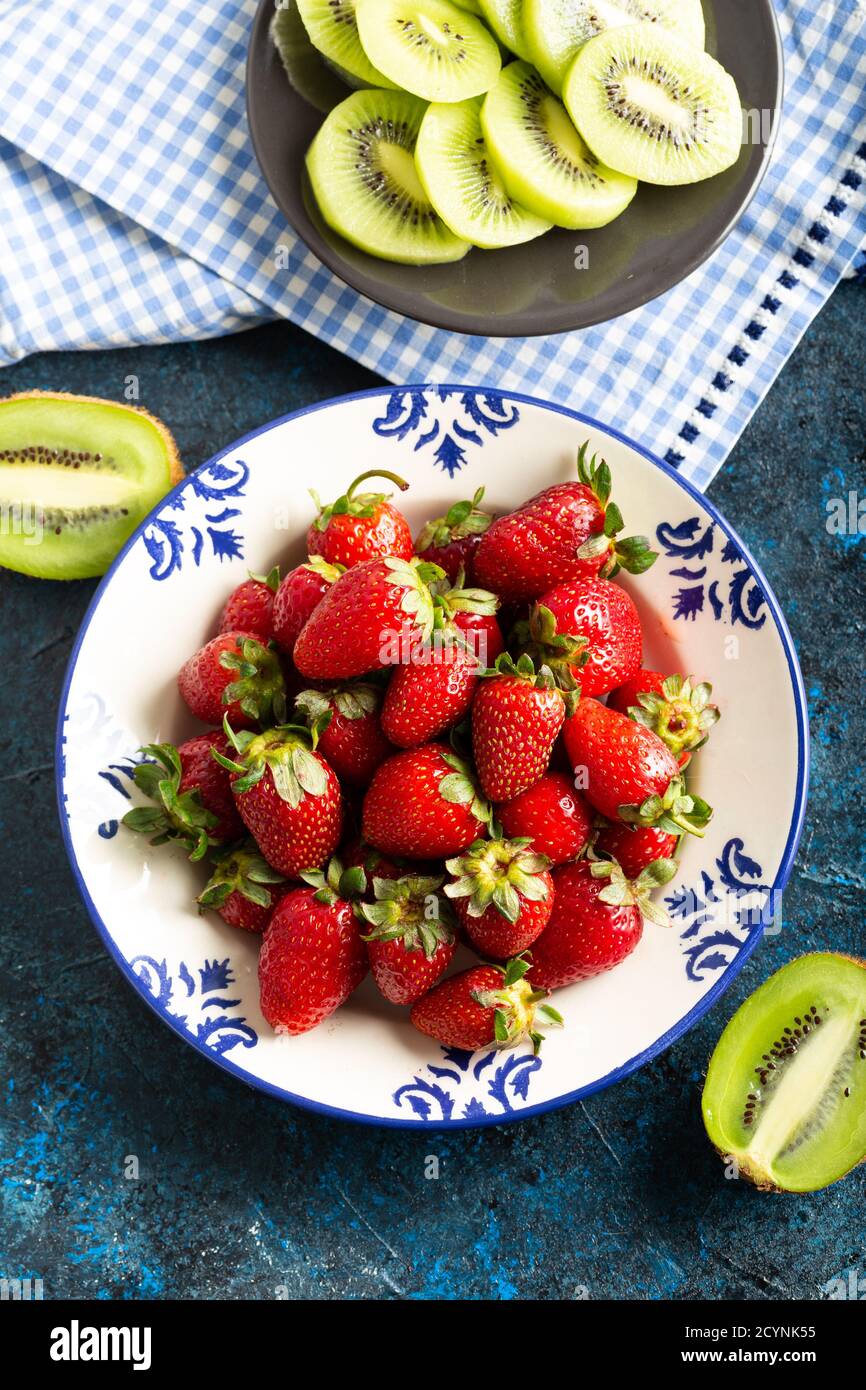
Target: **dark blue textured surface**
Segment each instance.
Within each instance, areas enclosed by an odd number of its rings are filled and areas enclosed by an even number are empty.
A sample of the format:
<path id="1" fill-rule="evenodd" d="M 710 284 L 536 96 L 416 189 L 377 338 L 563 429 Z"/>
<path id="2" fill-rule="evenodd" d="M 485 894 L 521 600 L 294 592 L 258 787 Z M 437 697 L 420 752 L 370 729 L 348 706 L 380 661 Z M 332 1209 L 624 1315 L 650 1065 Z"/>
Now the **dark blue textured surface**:
<path id="1" fill-rule="evenodd" d="M 783 931 L 760 947 L 731 991 L 690 1036 L 637 1076 L 566 1111 L 503 1129 L 442 1136 L 368 1131 L 294 1111 L 244 1089 L 177 1041 L 121 982 L 74 893 L 54 818 L 52 763 L 54 710 L 69 646 L 94 585 L 45 585 L 7 574 L 0 577 L 6 662 L 0 816 L 7 904 L 0 931 L 4 1097 L 0 1274 L 42 1276 L 47 1297 L 272 1297 L 279 1289 L 302 1297 L 571 1297 L 816 1297 L 831 1276 L 866 1264 L 862 1241 L 863 1172 L 815 1197 L 769 1198 L 725 1179 L 704 1138 L 699 1111 L 700 1075 L 720 1029 L 744 995 L 791 955 L 820 946 L 864 954 L 863 719 L 859 701 L 864 644 L 865 537 L 830 536 L 825 526 L 827 499 L 866 489 L 866 324 L 862 289 L 845 285 L 815 324 L 710 493 L 766 568 L 798 643 L 812 713 L 813 785 L 806 831 L 785 905 Z M 120 397 L 128 374 L 139 376 L 142 402 L 172 425 L 188 466 L 263 421 L 314 400 L 374 383 L 375 377 L 281 324 L 229 340 L 170 348 L 37 358 L 4 373 L 4 391 L 41 387 Z M 138 1179 L 123 1176 L 128 1155 L 138 1157 Z M 426 1178 L 429 1154 L 439 1157 L 439 1179 Z M 574 403 L 603 417 L 603 401 Z"/>

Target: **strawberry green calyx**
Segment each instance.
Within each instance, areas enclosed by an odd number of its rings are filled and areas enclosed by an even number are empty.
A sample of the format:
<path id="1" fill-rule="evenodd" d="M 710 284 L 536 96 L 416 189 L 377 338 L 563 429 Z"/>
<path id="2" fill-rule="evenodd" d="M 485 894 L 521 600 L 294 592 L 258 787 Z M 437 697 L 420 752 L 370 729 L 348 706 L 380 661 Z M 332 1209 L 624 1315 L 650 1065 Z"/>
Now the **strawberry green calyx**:
<path id="1" fill-rule="evenodd" d="M 709 731 L 721 716 L 718 707 L 709 703 L 713 687 L 706 682 L 692 684 L 692 678 L 676 674 L 666 678 L 662 684 L 662 694 L 655 691 L 638 692 L 638 706 L 628 706 L 628 716 L 655 732 L 684 766 L 690 756 L 707 742 Z"/>
<path id="2" fill-rule="evenodd" d="M 280 570 L 279 565 L 275 565 L 267 574 L 256 574 L 251 571 L 248 572 L 250 580 L 266 585 L 275 594 L 280 585 Z"/>
<path id="3" fill-rule="evenodd" d="M 207 833 L 218 824 L 218 817 L 203 806 L 197 788 L 182 793 L 178 791 L 183 772 L 180 756 L 176 747 L 170 743 L 146 745 L 140 750 L 148 760 L 137 765 L 133 774 L 135 784 L 155 805 L 148 807 L 136 807 L 123 817 L 122 822 L 128 829 L 153 836 L 149 843 L 156 845 L 178 840 L 189 848 L 191 861 L 197 862 L 202 859 L 213 842 Z"/>
<path id="4" fill-rule="evenodd" d="M 397 475 L 389 471 L 376 469 L 366 471 L 357 477 L 344 494 L 331 504 L 323 505 L 317 493 L 310 488 L 310 494 L 319 511 L 314 524 L 319 532 L 325 532 L 333 516 L 350 516 L 362 518 L 369 518 L 374 514 L 376 507 L 386 501 L 391 494 L 379 493 L 360 493 L 356 491 L 360 484 L 370 478 L 386 478 L 402 491 L 406 490 L 409 484 Z"/>
<path id="5" fill-rule="evenodd" d="M 506 677 L 522 680 L 538 689 L 557 689 L 562 696 L 565 704 L 566 716 L 574 714 L 580 699 L 580 688 L 568 663 L 564 663 L 554 671 L 549 664 L 543 663 L 537 667 L 529 653 L 521 653 L 516 662 L 509 652 L 504 652 L 497 659 L 493 666 L 479 673 L 482 678 Z"/>
<path id="6" fill-rule="evenodd" d="M 445 774 L 439 784 L 439 794 L 446 802 L 467 806 L 476 819 L 488 826 L 492 825 L 493 813 L 490 803 L 481 794 L 470 765 L 455 753 L 443 754 L 443 760 L 451 770 Z"/>
<path id="7" fill-rule="evenodd" d="M 446 861 L 446 866 L 455 881 L 447 884 L 444 891 L 449 898 L 468 898 L 467 910 L 471 917 L 480 917 L 492 905 L 512 924 L 517 922 L 521 910 L 520 897 L 530 901 L 544 901 L 548 896 L 548 884 L 541 875 L 550 867 L 549 857 L 529 851 L 531 839 L 527 838 L 501 839 L 475 842 L 464 855 Z"/>
<path id="8" fill-rule="evenodd" d="M 541 1005 L 541 1001 L 548 997 L 548 991 L 534 989 L 524 977 L 532 964 L 525 956 L 518 956 L 507 962 L 505 966 L 494 966 L 502 975 L 502 986 L 494 990 L 473 990 L 473 998 L 482 1008 L 494 1008 L 495 1045 L 504 1048 L 514 1046 L 527 1036 L 532 1041 L 534 1053 L 538 1052 L 543 1040 L 536 1026 L 536 1016 L 541 1014 L 541 1021 L 551 1026 L 562 1026 L 562 1016 L 550 1005 Z"/>
<path id="9" fill-rule="evenodd" d="M 632 574 L 644 573 L 658 559 L 658 553 L 650 549 L 649 541 L 645 536 L 618 537 L 625 523 L 619 508 L 610 498 L 612 480 L 609 466 L 603 459 L 599 461 L 596 454 L 588 458 L 589 442 L 585 441 L 579 450 L 577 464 L 579 481 L 590 488 L 604 513 L 604 523 L 602 531 L 589 537 L 577 552 L 581 560 L 607 555 L 599 571 L 600 577 L 612 579 L 621 568 Z"/>
<path id="10" fill-rule="evenodd" d="M 354 721 L 376 713 L 381 703 L 381 691 L 371 683 L 359 682 L 323 691 L 309 689 L 302 692 L 295 698 L 295 709 L 311 727 L 315 727 L 319 736 L 333 719 L 333 706 L 344 719 Z"/>
<path id="11" fill-rule="evenodd" d="M 361 866 L 344 869 L 340 860 L 336 857 L 332 857 L 324 871 L 320 869 L 305 871 L 300 876 L 303 881 L 317 890 L 314 895 L 315 900 L 326 905 L 332 905 L 339 899 L 351 901 L 359 897 L 366 889 L 366 874 Z"/>
<path id="12" fill-rule="evenodd" d="M 537 603 L 532 608 L 529 617 L 516 623 L 511 634 L 511 639 L 521 652 L 531 658 L 536 667 L 545 667 L 552 672 L 556 681 L 567 689 L 575 689 L 574 671 L 584 665 L 589 657 L 588 639 L 584 636 L 558 632 L 555 615 L 544 605 Z"/>
<path id="13" fill-rule="evenodd" d="M 333 584 L 345 570 L 345 566 L 338 563 L 331 563 L 321 556 L 314 555 L 309 557 L 299 568 L 307 570 L 318 575 L 329 584 Z"/>
<path id="14" fill-rule="evenodd" d="M 416 626 L 423 640 L 428 640 L 435 626 L 436 605 L 430 585 L 446 578 L 445 573 L 440 566 L 416 558 L 405 560 L 387 556 L 383 561 L 389 572 L 385 581 L 404 590 L 400 603 L 401 610 Z"/>
<path id="15" fill-rule="evenodd" d="M 668 883 L 677 871 L 677 862 L 671 859 L 663 858 L 648 865 L 634 881 L 628 880 L 617 862 L 613 860 L 598 860 L 592 863 L 590 873 L 594 878 L 610 880 L 598 895 L 601 901 L 611 906 L 636 906 L 644 918 L 660 926 L 668 927 L 673 924 L 666 910 L 649 897 L 652 892 Z"/>
<path id="16" fill-rule="evenodd" d="M 286 699 L 284 678 L 274 642 L 264 644 L 251 636 L 236 641 L 237 651 L 225 650 L 220 653 L 219 664 L 234 674 L 234 679 L 223 689 L 222 704 L 229 705 L 237 701 L 245 714 L 260 723 L 281 722 L 286 718 Z"/>
<path id="17" fill-rule="evenodd" d="M 481 615 L 495 615 L 499 606 L 499 598 L 494 592 L 479 588 L 464 588 L 465 571 L 462 566 L 458 572 L 456 582 L 450 586 L 446 578 L 445 583 L 433 585 L 434 602 L 441 615 L 441 621 L 447 621 L 457 612 L 468 612 Z"/>
<path id="18" fill-rule="evenodd" d="M 684 777 L 673 777 L 663 795 L 652 795 L 639 804 L 625 804 L 618 807 L 619 818 L 630 824 L 645 827 L 650 826 L 677 835 L 685 831 L 702 838 L 713 813 L 712 807 L 702 798 L 687 793 Z"/>
<path id="19" fill-rule="evenodd" d="M 475 493 L 472 499 L 458 502 L 452 505 L 445 515 L 427 522 L 417 537 L 416 550 L 422 552 L 431 547 L 441 548 L 455 541 L 484 534 L 489 527 L 493 519 L 491 515 L 479 509 L 485 490 L 482 485 Z"/>
<path id="20" fill-rule="evenodd" d="M 197 899 L 200 910 L 207 908 L 219 909 L 235 891 L 247 900 L 266 909 L 270 908 L 273 900 L 269 885 L 284 883 L 286 879 L 270 866 L 261 855 L 252 838 L 232 847 L 215 857 L 213 872 L 205 888 Z"/>
<path id="21" fill-rule="evenodd" d="M 293 808 L 297 807 L 306 796 L 322 796 L 329 786 L 325 766 L 314 754 L 318 735 L 315 727 L 311 730 L 301 726 L 283 725 L 258 734 L 245 730 L 234 732 L 225 719 L 224 728 L 238 756 L 236 760 L 228 759 L 214 750 L 212 754 L 218 762 L 236 775 L 231 787 L 237 793 L 244 793 L 260 781 L 266 770 L 270 770 L 277 794 Z"/>
<path id="22" fill-rule="evenodd" d="M 422 951 L 429 961 L 441 944 L 452 945 L 455 939 L 449 903 L 439 895 L 444 878 L 412 874 L 395 880 L 374 878 L 375 903 L 356 903 L 355 914 L 374 928 L 364 937 L 365 941 L 387 941 L 402 940 L 405 949 Z"/>

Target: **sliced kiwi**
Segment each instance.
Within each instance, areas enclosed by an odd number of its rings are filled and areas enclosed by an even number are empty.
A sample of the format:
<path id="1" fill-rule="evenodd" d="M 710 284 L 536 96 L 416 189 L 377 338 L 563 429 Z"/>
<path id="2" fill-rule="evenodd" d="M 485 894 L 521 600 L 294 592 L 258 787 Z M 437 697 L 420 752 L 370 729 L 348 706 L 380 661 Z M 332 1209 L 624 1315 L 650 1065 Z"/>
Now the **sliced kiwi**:
<path id="1" fill-rule="evenodd" d="M 524 0 L 481 0 L 481 7 L 484 18 L 503 46 L 513 54 L 527 60 L 530 58 L 528 43 L 523 28 L 522 16 Z"/>
<path id="2" fill-rule="evenodd" d="M 866 962 L 830 952 L 801 956 L 777 972 L 746 1000 L 727 1025 L 710 1061 L 703 1093 L 703 1117 L 709 1137 L 728 1162 L 735 1161 L 739 1174 L 764 1189 L 806 1192 L 830 1185 L 866 1157 Z"/>
<path id="3" fill-rule="evenodd" d="M 183 473 L 173 438 L 163 424 L 144 410 L 100 399 L 56 393 L 31 392 L 0 400 L 0 565 L 38 578 L 73 579 L 102 575 L 134 529 Z"/>
<path id="4" fill-rule="evenodd" d="M 500 52 L 495 40 L 479 19 L 446 0 L 362 0 L 358 13 L 358 25 L 361 41 L 368 56 L 393 82 L 413 94 L 433 102 L 456 102 L 486 92 L 495 80 L 501 65 Z"/>
<path id="5" fill-rule="evenodd" d="M 355 0 L 296 0 L 301 19 L 312 43 L 342 78 L 354 86 L 388 88 L 396 85 L 374 66 L 366 54 L 359 38 Z"/>
<path id="6" fill-rule="evenodd" d="M 509 194 L 528 209 L 558 225 L 574 229 L 588 229 L 606 225 L 623 212 L 637 192 L 637 180 L 613 171 L 600 163 L 577 132 L 562 103 L 550 91 L 530 64 L 516 61 L 503 69 L 496 83 L 484 99 L 480 117 L 485 140 Z"/>
<path id="7" fill-rule="evenodd" d="M 686 42 L 702 49 L 705 37 L 705 26 L 701 0 L 523 0 L 523 27 L 530 60 L 536 65 L 547 83 L 557 93 L 561 92 L 568 67 L 582 46 L 597 35 L 612 29 L 641 22 L 654 23 L 677 34 Z"/>
<path id="8" fill-rule="evenodd" d="M 598 158 L 611 167 L 648 183 L 678 185 L 697 182 L 724 171 L 738 160 L 742 141 L 742 114 L 735 81 L 716 60 L 648 23 L 603 33 L 582 47 L 568 72 L 563 93 L 564 103 L 582 136 Z"/>
<path id="9" fill-rule="evenodd" d="M 459 260 L 469 249 L 469 241 L 459 239 L 437 215 L 419 179 L 414 157 L 417 136 L 426 108 L 425 103 L 405 92 L 363 89 L 350 95 L 326 117 L 308 152 L 306 162 L 312 189 L 325 222 L 350 242 L 377 257 L 409 264 L 429 264 Z"/>
<path id="10" fill-rule="evenodd" d="M 326 113 L 346 97 L 346 81 L 314 46 L 302 21 L 295 0 L 288 0 L 275 11 L 270 28 L 270 34 L 291 85 L 302 98 L 322 113 Z M 352 79 L 351 85 L 356 85 L 356 79 Z"/>
<path id="11" fill-rule="evenodd" d="M 460 103 L 430 104 L 422 121 L 415 153 L 417 170 L 425 191 L 442 219 L 456 235 L 486 249 L 495 249 L 529 241 L 549 230 L 551 223 L 522 207 L 510 197 L 489 154 L 481 129 L 480 116 L 482 98 L 476 97 Z"/>

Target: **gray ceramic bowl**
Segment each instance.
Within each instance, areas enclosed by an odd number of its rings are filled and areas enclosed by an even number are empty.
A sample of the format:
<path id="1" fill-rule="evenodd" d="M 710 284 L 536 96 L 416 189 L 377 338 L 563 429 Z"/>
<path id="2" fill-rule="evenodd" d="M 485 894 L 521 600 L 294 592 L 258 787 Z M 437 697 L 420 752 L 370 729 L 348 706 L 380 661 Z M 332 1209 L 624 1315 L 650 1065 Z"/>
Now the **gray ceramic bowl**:
<path id="1" fill-rule="evenodd" d="M 388 263 L 358 250 L 328 228 L 318 214 L 306 176 L 303 157 L 327 109 L 349 91 L 332 75 L 313 77 L 303 84 L 319 109 L 292 89 L 268 32 L 275 0 L 261 0 L 251 36 L 247 72 L 247 106 L 253 146 L 276 204 L 304 243 L 340 278 L 373 301 L 413 319 L 456 332 L 497 337 L 516 337 L 567 332 L 617 317 L 657 297 L 690 274 L 714 252 L 734 226 L 756 192 L 767 165 L 778 123 L 783 85 L 781 45 L 771 0 L 704 0 L 708 48 L 736 78 L 744 110 L 752 114 L 757 138 L 744 144 L 738 164 L 715 178 L 684 188 L 641 187 L 626 213 L 608 227 L 593 231 L 555 230 L 530 243 L 493 252 L 473 250 L 460 262 L 443 266 L 413 267 Z M 576 269 L 577 248 L 588 249 L 588 269 Z"/>

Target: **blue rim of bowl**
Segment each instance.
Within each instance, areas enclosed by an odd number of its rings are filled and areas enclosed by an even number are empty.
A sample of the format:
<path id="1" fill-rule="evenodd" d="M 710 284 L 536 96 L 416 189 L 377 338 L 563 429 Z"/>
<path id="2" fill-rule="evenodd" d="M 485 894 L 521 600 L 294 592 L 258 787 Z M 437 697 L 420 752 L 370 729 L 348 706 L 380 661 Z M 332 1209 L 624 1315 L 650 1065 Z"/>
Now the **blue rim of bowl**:
<path id="1" fill-rule="evenodd" d="M 523 1120 L 557 1110 L 604 1089 L 625 1078 L 662 1053 L 698 1022 L 732 983 L 763 937 L 764 923 L 754 931 L 723 974 L 695 1006 L 653 1044 L 601 1078 L 564 1095 L 502 1115 L 432 1121 L 358 1113 L 298 1095 L 257 1077 L 205 1046 L 185 1030 L 181 1022 L 160 1008 L 119 950 L 90 895 L 72 845 L 63 789 L 65 725 L 69 692 L 80 649 L 104 593 L 120 565 L 155 516 L 189 485 L 189 474 L 162 499 L 130 537 L 100 583 L 82 621 L 66 669 L 59 705 L 55 752 L 55 778 L 62 835 L 75 882 L 94 925 L 108 951 L 129 983 L 160 1019 L 206 1059 L 254 1089 L 320 1115 L 374 1126 L 427 1131 L 477 1128 Z M 550 410 L 618 440 L 677 483 L 705 511 L 738 548 L 760 586 L 783 645 L 793 690 L 798 736 L 797 775 L 793 813 L 780 866 L 771 889 L 780 894 L 787 884 L 802 832 L 806 808 L 809 777 L 808 717 L 805 690 L 793 640 L 774 593 L 748 548 L 716 509 L 693 485 L 657 457 L 618 430 L 580 412 L 524 394 L 491 387 L 435 384 L 378 387 L 322 401 L 273 420 L 236 440 L 201 466 L 218 462 L 261 435 L 294 420 L 341 404 L 392 395 L 395 390 L 418 392 L 482 392 L 500 399 Z"/>

